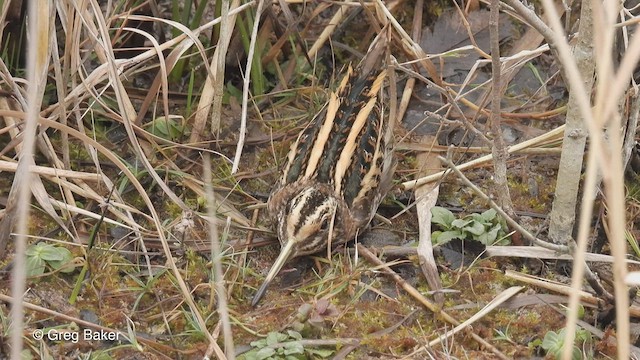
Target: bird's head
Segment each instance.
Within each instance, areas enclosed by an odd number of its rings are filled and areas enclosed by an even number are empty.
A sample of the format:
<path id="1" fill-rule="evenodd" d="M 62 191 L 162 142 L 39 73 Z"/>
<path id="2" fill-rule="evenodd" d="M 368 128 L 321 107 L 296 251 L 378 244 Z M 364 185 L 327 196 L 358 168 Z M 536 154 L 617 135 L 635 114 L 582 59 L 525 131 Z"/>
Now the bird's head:
<path id="1" fill-rule="evenodd" d="M 255 295 L 251 304 L 255 306 L 265 292 L 267 287 L 288 260 L 297 256 L 306 255 L 318 252 L 327 246 L 331 229 L 335 227 L 336 219 L 339 203 L 335 196 L 326 189 L 312 186 L 303 189 L 291 199 L 277 216 L 277 234 L 282 247 L 278 257 L 272 266 L 264 282 Z"/>
<path id="2" fill-rule="evenodd" d="M 338 209 L 338 201 L 332 193 L 316 187 L 308 187 L 300 192 L 291 199 L 281 214 L 277 227 L 278 237 L 284 250 L 289 242 L 292 243 L 292 248 L 289 258 L 310 254 L 320 251 L 327 244 L 330 228 L 335 221 L 335 216 Z"/>

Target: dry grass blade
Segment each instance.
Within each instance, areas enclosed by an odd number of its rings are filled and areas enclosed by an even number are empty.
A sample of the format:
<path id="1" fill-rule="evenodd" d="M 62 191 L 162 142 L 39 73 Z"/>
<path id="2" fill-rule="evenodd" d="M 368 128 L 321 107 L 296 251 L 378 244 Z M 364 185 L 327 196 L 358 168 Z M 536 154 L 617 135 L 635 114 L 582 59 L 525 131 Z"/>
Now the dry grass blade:
<path id="1" fill-rule="evenodd" d="M 572 256 L 569 254 L 560 254 L 556 251 L 538 246 L 487 246 L 485 252 L 487 256 L 512 257 L 539 259 L 572 260 Z M 585 256 L 585 260 L 589 262 L 600 262 L 613 263 L 615 260 L 613 256 L 604 254 L 586 253 Z M 640 265 L 640 261 L 630 260 L 631 259 L 624 261 L 628 264 L 635 264 Z"/>
<path id="2" fill-rule="evenodd" d="M 93 22 L 86 23 L 94 33 L 101 33 L 100 38 L 95 38 L 95 41 L 102 41 L 105 51 L 98 51 L 97 53 L 99 58 L 110 66 L 107 67 L 110 82 L 114 84 L 113 89 L 117 99 L 120 113 L 132 147 L 137 157 L 142 163 L 149 174 L 169 197 L 184 210 L 188 212 L 188 208 L 184 203 L 166 184 L 151 164 L 142 148 L 133 128 L 133 124 L 136 118 L 136 112 L 131 100 L 119 76 L 118 70 L 114 60 L 113 50 L 108 42 L 101 39 L 109 39 L 108 29 L 106 27 L 105 21 L 99 12 L 95 18 L 98 24 L 97 29 Z M 99 10 L 98 4 L 92 3 L 94 9 Z"/>
<path id="3" fill-rule="evenodd" d="M 92 173 L 78 171 L 59 169 L 45 166 L 35 165 L 36 164 L 29 166 L 29 171 L 35 174 L 49 176 L 56 176 L 64 178 L 70 178 L 74 179 L 94 182 L 101 181 L 101 177 L 99 175 Z M 4 161 L 6 160 L 0 160 L 0 171 L 14 172 L 18 169 L 18 164 L 14 162 Z"/>
<path id="4" fill-rule="evenodd" d="M 347 14 L 351 7 L 350 5 L 341 5 L 336 12 L 329 22 L 316 41 L 309 50 L 307 55 L 311 60 L 315 59 L 318 52 L 332 34 L 336 27 L 341 21 L 346 14 Z"/>
<path id="5" fill-rule="evenodd" d="M 240 4 L 239 0 L 234 0 L 229 6 L 229 0 L 222 0 L 221 29 L 220 35 L 216 49 L 212 57 L 210 65 L 212 76 L 208 76 L 202 90 L 202 92 L 194 119 L 193 130 L 190 139 L 190 143 L 195 144 L 200 141 L 200 137 L 205 128 L 210 111 L 212 115 L 211 122 L 211 132 L 216 135 L 219 131 L 223 92 L 225 61 L 224 61 L 231 38 L 233 29 L 235 25 L 236 13 L 231 13 L 230 6 L 234 9 L 238 8 Z"/>
<path id="6" fill-rule="evenodd" d="M 514 286 L 503 291 L 482 309 L 466 320 L 458 325 L 453 329 L 433 340 L 429 344 L 430 348 L 445 342 L 447 338 L 451 337 L 485 316 L 499 306 L 514 296 L 519 292 L 524 289 L 524 287 L 518 286 Z"/>
<path id="7" fill-rule="evenodd" d="M 0 319 L 12 317 L 10 329 L 20 335 L 48 327 L 76 331 L 75 325 L 127 336 L 131 344 L 91 344 L 92 354 L 125 357 L 143 347 L 163 358 L 202 356 L 221 359 L 295 350 L 298 357 L 365 357 L 375 353 L 407 358 L 468 357 L 512 358 L 540 355 L 546 348 L 532 345 L 565 325 L 563 304 L 577 297 L 586 307 L 584 322 L 614 317 L 591 304 L 613 309 L 612 279 L 640 262 L 619 256 L 624 244 L 612 244 L 616 257 L 592 252 L 574 255 L 572 247 L 546 243 L 545 229 L 563 137 L 572 135 L 563 124 L 568 76 L 558 69 L 555 50 L 564 46 L 541 20 L 511 0 L 501 3 L 501 25 L 510 17 L 515 26 L 499 44 L 506 57 L 499 58 L 502 85 L 490 77 L 488 1 L 463 9 L 434 2 L 374 1 L 223 0 L 215 2 L 98 1 L 37 0 L 43 23 L 11 7 L 17 0 L 0 3 L 0 173 L 0 185 L 7 189 L 15 175 L 10 196 L 0 196 L 0 230 L 22 219 L 15 244 L 0 232 L 0 249 L 15 273 L 0 270 Z M 272 184 L 300 169 L 311 178 L 313 167 L 330 168 L 340 168 L 319 178 L 333 179 L 334 195 L 368 198 L 368 183 L 396 183 L 379 207 L 367 201 L 355 210 L 379 218 L 356 233 L 360 245 L 323 246 L 331 258 L 313 257 L 287 262 L 260 310 L 249 308 L 250 297 L 277 255 L 276 237 L 282 213 L 268 220 L 263 209 L 277 191 Z M 585 188 L 595 187 L 604 172 L 606 199 L 601 208 L 606 220 L 596 241 L 617 238 L 621 228 L 620 178 L 613 154 L 618 150 L 616 103 L 604 95 L 622 98 L 623 91 L 638 88 L 627 83 L 640 53 L 640 37 L 621 35 L 627 53 L 616 72 L 607 67 L 612 29 L 627 31 L 635 9 L 622 9 L 618 23 L 594 37 L 599 79 L 606 79 L 582 110 L 593 129 Z M 483 254 L 457 271 L 447 244 L 434 260 L 431 236 L 460 237 L 467 256 L 474 240 L 505 234 L 504 213 L 497 210 L 495 189 L 491 171 L 488 95 L 492 85 L 499 85 L 502 125 L 509 142 L 508 182 L 521 224 L 511 216 L 505 220 L 537 246 L 519 247 L 487 246 Z M 587 284 L 575 274 L 574 289 L 544 280 L 556 274 L 554 266 L 544 266 L 538 279 L 507 271 L 515 257 L 549 260 L 577 259 L 575 268 L 589 264 L 600 277 L 586 269 Z M 372 102 L 352 101 L 364 81 L 335 79 L 359 62 L 365 72 L 386 76 L 373 108 L 380 106 L 380 118 L 367 117 Z M 81 346 L 13 334 L 15 347 L 36 357 L 85 355 Z M 623 341 L 624 331 L 585 341 L 582 352 L 615 357 L 615 341 Z M 627 238 L 637 237 L 638 201 L 628 183 Z M 592 192 L 585 191 L 581 238 L 590 233 Z M 301 215 L 324 209 L 310 195 L 296 213 Z M 86 304 L 102 326 L 89 324 L 78 308 Z M 518 280 L 532 295 L 512 297 L 520 288 L 505 289 Z M 603 24 L 613 21 L 604 4 L 596 4 Z M 624 149 L 629 152 L 637 133 L 626 131 Z M 387 37 L 384 46 L 368 46 L 374 34 Z M 446 151 L 449 170 L 432 161 Z M 308 124 L 315 118 L 325 119 L 323 133 Z M 432 219 L 431 210 L 437 201 L 446 215 Z M 303 168 L 305 161 L 303 149 L 312 149 L 311 167 Z M 19 215 L 16 206 L 31 206 L 32 217 Z M 362 54 L 384 54 L 385 61 L 376 62 Z M 336 93 L 349 105 L 346 111 L 333 100 Z M 512 298 L 502 311 L 489 312 L 508 297 Z M 322 118 L 327 104 L 340 115 Z M 337 154 L 343 134 L 349 150 Z M 622 316 L 640 316 L 634 304 Z M 252 343 L 248 352 L 240 356 L 241 343 Z M 61 268 L 52 258 L 67 253 Z M 9 353 L 9 343 L 0 343 L 0 353 Z M 378 119 L 389 125 L 382 137 Z M 627 106 L 633 102 L 631 92 L 623 96 Z M 137 340 L 134 331 L 152 334 Z M 22 203 L 15 197 L 33 195 Z"/>
<path id="8" fill-rule="evenodd" d="M 254 22 L 249 46 L 249 50 L 247 54 L 247 61 L 244 73 L 242 99 L 242 110 L 241 114 L 239 136 L 231 172 L 233 175 L 237 172 L 239 167 L 246 136 L 248 103 L 249 99 L 249 87 L 251 76 L 252 63 L 254 60 L 256 43 L 258 39 L 258 31 L 261 17 L 263 12 L 264 0 L 259 0 Z"/>
<path id="9" fill-rule="evenodd" d="M 413 55 L 415 59 L 419 59 L 419 61 L 427 71 L 429 75 L 438 86 L 442 85 L 442 80 L 435 66 L 428 57 L 419 44 L 416 43 L 406 32 L 391 13 L 385 4 L 380 0 L 375 0 L 378 7 L 400 36 L 402 45 L 409 53 Z"/>
<path id="10" fill-rule="evenodd" d="M 431 210 L 436 204 L 439 192 L 440 183 L 432 183 L 420 186 L 415 189 L 416 199 L 416 208 L 420 233 L 419 243 L 417 249 L 421 269 L 426 278 L 431 290 L 436 292 L 436 301 L 441 304 L 444 300 L 444 296 L 438 291 L 442 289 L 442 283 L 440 279 L 435 259 L 433 253 L 433 248 L 431 236 Z M 418 163 L 421 170 L 419 174 L 423 175 L 435 172 L 441 168 L 440 163 L 436 158 L 437 153 L 428 152 L 430 153 L 422 153 L 417 156 Z M 421 142 L 427 144 L 437 143 L 437 138 L 430 136 L 423 136 Z"/>
<path id="11" fill-rule="evenodd" d="M 11 319 L 13 330 L 10 336 L 11 348 L 11 359 L 17 359 L 21 357 L 23 340 L 22 336 L 24 324 L 24 306 L 21 300 L 25 289 L 26 275 L 25 259 L 27 227 L 29 219 L 30 196 L 32 175 L 29 167 L 35 164 L 33 156 L 36 136 L 38 113 L 41 106 L 47 78 L 46 73 L 48 66 L 50 39 L 49 28 L 50 13 L 53 9 L 49 0 L 44 2 L 30 2 L 28 8 L 31 21 L 28 25 L 28 32 L 32 40 L 28 43 L 27 62 L 28 94 L 27 92 L 26 124 L 23 130 L 23 146 L 19 153 L 20 159 L 11 189 L 5 215 L 0 224 L 0 253 L 4 253 L 7 241 L 15 220 L 17 219 L 15 243 L 15 254 L 14 267 L 12 271 L 11 301 Z"/>
<path id="12" fill-rule="evenodd" d="M 595 189 L 597 170 L 600 169 L 604 177 L 606 197 L 609 203 L 611 236 L 611 250 L 616 260 L 614 264 L 614 281 L 618 343 L 617 354 L 618 358 L 629 358 L 629 318 L 626 312 L 629 306 L 626 286 L 624 280 L 627 271 L 624 261 L 626 246 L 624 239 L 625 219 L 623 177 L 620 140 L 617 133 L 620 128 L 620 116 L 614 110 L 620 95 L 624 92 L 634 67 L 640 56 L 640 37 L 635 37 L 624 56 L 619 69 L 614 73 L 609 53 L 613 42 L 614 30 L 613 26 L 617 13 L 613 3 L 604 4 L 585 2 L 582 6 L 593 10 L 582 20 L 592 22 L 584 26 L 594 26 L 594 53 L 597 58 L 597 73 L 599 79 L 610 78 L 614 75 L 614 82 L 599 81 L 595 107 L 591 108 L 588 93 L 589 89 L 584 88 L 584 80 L 580 76 L 578 65 L 573 58 L 557 13 L 551 1 L 545 0 L 543 4 L 548 14 L 560 60 L 563 65 L 579 110 L 585 125 L 589 129 L 591 150 L 588 162 L 584 199 L 582 205 L 575 259 L 578 264 L 582 264 L 587 245 L 587 240 L 593 206 L 591 190 Z M 581 286 L 584 267 L 575 265 L 572 277 L 572 284 L 575 291 L 571 294 L 563 358 L 570 358 L 575 334 L 578 305 L 577 291 Z M 608 125 L 617 134 L 606 139 L 601 129 Z"/>
<path id="13" fill-rule="evenodd" d="M 99 153 L 103 155 L 122 171 L 124 175 L 129 179 L 134 187 L 144 196 L 146 196 L 146 192 L 144 188 L 137 179 L 135 175 L 131 171 L 122 161 L 122 160 L 104 146 L 82 133 L 72 128 L 50 120 L 44 119 L 40 119 L 39 123 L 43 125 L 60 131 L 68 134 L 74 138 L 78 139 L 91 146 L 96 149 Z M 132 211 L 131 207 L 128 211 Z"/>
<path id="14" fill-rule="evenodd" d="M 160 80 L 162 91 L 163 108 L 166 120 L 170 117 L 169 106 L 169 88 L 167 79 L 170 71 L 167 67 L 166 61 L 160 49 L 160 45 L 152 35 L 144 31 L 138 29 L 125 27 L 123 30 L 130 31 L 144 36 L 153 46 L 158 56 L 158 61 L 160 69 L 156 77 L 156 84 Z M 150 103 L 151 99 L 155 97 L 156 92 L 152 84 L 151 90 L 147 96 L 146 100 Z M 141 118 L 144 112 L 140 110 L 138 117 L 134 123 L 140 126 Z"/>
<path id="15" fill-rule="evenodd" d="M 441 153 L 447 153 L 449 152 L 454 153 L 477 154 L 485 154 L 491 152 L 490 148 L 484 147 L 455 147 L 440 145 L 415 143 L 411 142 L 402 142 L 396 146 L 396 150 L 420 151 L 422 152 L 427 151 Z M 524 155 L 549 155 L 554 156 L 560 154 L 561 150 L 560 148 L 535 147 L 533 148 L 529 148 L 514 150 L 511 154 Z"/>
<path id="16" fill-rule="evenodd" d="M 523 274 L 512 270 L 504 271 L 506 276 L 531 285 L 545 288 L 564 295 L 570 295 L 572 291 L 571 287 L 561 283 L 527 274 Z M 588 292 L 584 291 L 579 291 L 578 296 L 585 302 L 596 305 L 599 303 L 599 299 Z"/>
<path id="17" fill-rule="evenodd" d="M 230 218 L 236 223 L 245 227 L 251 227 L 251 221 L 220 194 L 214 193 L 215 200 L 217 205 L 217 212 L 222 216 Z M 196 194 L 203 197 L 205 196 L 205 184 L 201 181 L 192 177 L 188 177 L 183 180 L 184 186 L 191 190 Z M 210 221 L 213 219 L 208 219 L 206 220 Z"/>
<path id="18" fill-rule="evenodd" d="M 152 35 L 138 29 L 130 28 L 122 28 L 125 30 L 141 34 L 151 42 L 155 51 L 151 52 L 158 55 L 160 69 L 155 78 L 143 103 L 140 108 L 139 114 L 135 122 L 136 126 L 140 124 L 151 103 L 156 96 L 159 87 L 162 87 L 163 104 L 165 116 L 169 117 L 168 84 L 167 77 L 183 54 L 190 48 L 195 45 L 201 58 L 205 61 L 207 60 L 206 53 L 204 47 L 199 40 L 197 35 L 203 28 L 193 31 L 178 22 L 155 18 L 145 17 L 135 17 L 149 21 L 155 21 L 165 23 L 174 27 L 181 31 L 185 38 L 169 55 L 165 61 L 162 51 L 162 47 Z M 211 68 L 204 62 L 208 74 L 211 74 Z"/>
<path id="19" fill-rule="evenodd" d="M 398 119 L 403 119 L 411 98 L 416 81 L 416 78 L 410 77 L 405 85 L 401 100 L 399 105 L 398 114 Z M 416 1 L 416 10 L 413 18 L 412 37 L 415 42 L 419 44 L 421 35 L 423 18 L 423 13 L 422 9 L 424 4 L 423 0 Z"/>

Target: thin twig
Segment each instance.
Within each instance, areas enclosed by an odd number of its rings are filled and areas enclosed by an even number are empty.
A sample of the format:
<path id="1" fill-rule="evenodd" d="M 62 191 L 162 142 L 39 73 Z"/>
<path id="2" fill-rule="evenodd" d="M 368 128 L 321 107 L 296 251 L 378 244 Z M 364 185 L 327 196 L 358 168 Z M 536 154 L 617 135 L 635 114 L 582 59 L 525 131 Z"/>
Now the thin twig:
<path id="1" fill-rule="evenodd" d="M 507 168 L 506 163 L 508 156 L 506 146 L 501 127 L 502 121 L 501 117 L 502 85 L 502 73 L 500 56 L 499 37 L 499 16 L 500 0 L 491 0 L 489 20 L 489 27 L 491 47 L 491 64 L 492 72 L 491 95 L 491 106 L 490 127 L 493 138 L 492 150 L 494 165 L 494 179 L 496 187 L 497 198 L 505 212 L 512 217 L 516 217 L 513 206 L 507 181 Z"/>
<path id="2" fill-rule="evenodd" d="M 553 47 L 554 42 L 554 38 L 553 31 L 531 8 L 526 6 L 519 0 L 504 0 L 504 2 L 508 4 L 533 27 L 541 34 L 542 34 L 546 41 Z"/>

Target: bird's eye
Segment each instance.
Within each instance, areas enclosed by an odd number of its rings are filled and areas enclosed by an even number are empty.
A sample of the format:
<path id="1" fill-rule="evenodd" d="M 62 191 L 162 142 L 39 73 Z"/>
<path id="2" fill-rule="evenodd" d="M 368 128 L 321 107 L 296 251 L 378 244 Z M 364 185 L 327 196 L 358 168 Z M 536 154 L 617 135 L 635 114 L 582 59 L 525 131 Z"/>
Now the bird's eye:
<path id="1" fill-rule="evenodd" d="M 324 231 L 328 230 L 329 226 L 329 219 L 328 217 L 324 217 L 321 224 L 320 228 L 323 232 Z"/>

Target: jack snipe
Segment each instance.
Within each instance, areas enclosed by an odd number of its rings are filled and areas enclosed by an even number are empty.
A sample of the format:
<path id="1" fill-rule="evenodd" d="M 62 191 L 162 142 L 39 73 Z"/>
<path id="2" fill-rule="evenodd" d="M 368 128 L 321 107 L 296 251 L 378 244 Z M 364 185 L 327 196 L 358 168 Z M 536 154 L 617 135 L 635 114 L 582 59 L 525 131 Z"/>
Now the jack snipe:
<path id="1" fill-rule="evenodd" d="M 269 284 L 288 260 L 295 257 L 317 253 L 331 246 L 351 240 L 369 224 L 390 187 L 395 163 L 392 156 L 392 130 L 382 109 L 381 90 L 387 71 L 383 64 L 388 32 L 384 30 L 374 41 L 365 57 L 354 72 L 350 65 L 336 92 L 331 93 L 329 101 L 322 110 L 298 136 L 288 155 L 288 160 L 282 177 L 269 198 L 267 207 L 277 226 L 277 234 L 282 247 L 279 255 L 252 301 L 253 307 L 259 302 Z"/>

